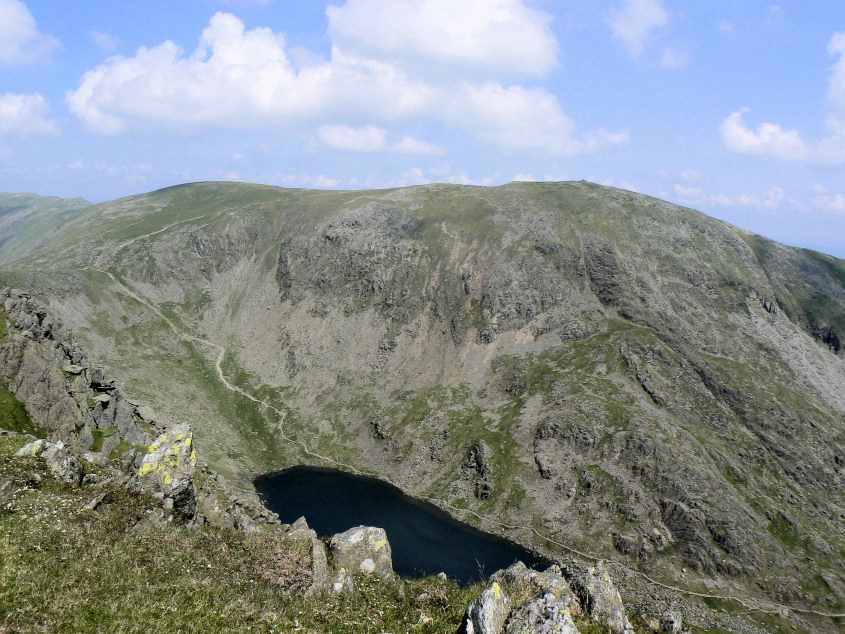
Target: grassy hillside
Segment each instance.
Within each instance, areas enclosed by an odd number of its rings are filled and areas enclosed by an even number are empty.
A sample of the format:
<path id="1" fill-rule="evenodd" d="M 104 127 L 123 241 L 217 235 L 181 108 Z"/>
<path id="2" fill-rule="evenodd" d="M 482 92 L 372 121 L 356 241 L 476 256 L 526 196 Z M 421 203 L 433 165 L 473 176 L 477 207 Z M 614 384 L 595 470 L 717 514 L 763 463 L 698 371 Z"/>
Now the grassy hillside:
<path id="1" fill-rule="evenodd" d="M 845 453 L 845 262 L 822 254 L 780 245 L 695 212 L 641 195 L 586 183 L 513 184 L 492 188 L 435 185 L 383 191 L 327 192 L 227 183 L 200 183 L 94 205 L 79 213 L 27 258 L 0 272 L 0 281 L 35 291 L 74 330 L 96 358 L 166 420 L 189 419 L 204 442 L 202 459 L 244 485 L 257 473 L 301 463 L 343 467 L 381 476 L 481 526 L 556 555 L 562 549 L 537 535 L 620 562 L 668 584 L 742 592 L 788 604 L 841 612 L 845 596 L 844 470 Z"/>
<path id="2" fill-rule="evenodd" d="M 23 435 L 0 435 L 0 484 L 8 485 L 0 492 L 0 536 L 3 556 L 0 560 L 0 632 L 165 632 L 182 631 L 343 632 L 408 631 L 431 632 L 456 631 L 468 603 L 482 591 L 479 585 L 465 588 L 437 578 L 406 582 L 403 588 L 373 580 L 360 580 L 357 596 L 302 597 L 296 591 L 310 571 L 309 557 L 297 551 L 295 544 L 273 534 L 246 536 L 239 532 L 210 528 L 201 531 L 142 523 L 146 510 L 156 507 L 156 502 L 112 484 L 80 490 L 53 480 L 38 459 L 12 459 L 14 452 L 28 441 Z M 89 503 L 101 496 L 101 502 L 91 509 Z"/>
<path id="3" fill-rule="evenodd" d="M 6 264 L 25 255 L 31 251 L 55 230 L 81 210 L 91 204 L 82 198 L 66 199 L 54 197 L 46 197 L 20 192 L 0 192 L 0 264 Z"/>

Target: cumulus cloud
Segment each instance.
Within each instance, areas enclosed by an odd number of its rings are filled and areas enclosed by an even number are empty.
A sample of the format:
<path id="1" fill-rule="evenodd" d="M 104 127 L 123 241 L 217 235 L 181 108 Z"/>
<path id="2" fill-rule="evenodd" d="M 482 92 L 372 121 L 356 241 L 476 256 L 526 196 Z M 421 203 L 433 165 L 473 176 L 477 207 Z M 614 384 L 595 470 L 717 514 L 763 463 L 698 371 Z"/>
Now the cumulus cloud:
<path id="1" fill-rule="evenodd" d="M 832 36 L 827 48 L 829 54 L 837 57 L 828 82 L 827 97 L 831 110 L 825 122 L 830 133 L 829 137 L 816 142 L 806 142 L 797 129 L 784 129 L 780 124 L 768 122 L 760 123 L 755 130 L 745 125 L 742 117 L 749 109 L 743 108 L 734 112 L 724 119 L 719 128 L 723 143 L 729 149 L 738 153 L 758 155 L 787 160 L 821 164 L 837 165 L 845 163 L 845 31 Z"/>
<path id="2" fill-rule="evenodd" d="M 173 43 L 168 41 L 151 48 L 141 47 L 132 58 L 113 57 L 100 66 L 85 73 L 77 89 L 65 96 L 70 109 L 94 131 L 107 134 L 121 131 L 130 120 L 182 125 L 212 125 L 232 127 L 261 128 L 270 125 L 279 126 L 328 118 L 332 113 L 352 115 L 374 112 L 389 120 L 423 111 L 430 102 L 430 89 L 422 83 L 410 81 L 396 69 L 379 61 L 352 58 L 334 50 L 332 61 L 296 71 L 285 52 L 283 36 L 261 27 L 246 31 L 243 23 L 233 15 L 218 12 L 211 20 L 194 52 L 187 56 Z"/>
<path id="3" fill-rule="evenodd" d="M 608 21 L 614 37 L 622 42 L 634 58 L 638 57 L 643 53 L 646 42 L 654 30 L 668 23 L 668 14 L 660 0 L 625 0 L 623 5 L 611 11 Z"/>
<path id="4" fill-rule="evenodd" d="M 412 154 L 438 154 L 443 148 L 411 137 L 390 143 L 384 128 L 406 124 L 434 124 L 458 130 L 505 149 L 534 150 L 560 155 L 584 153 L 627 142 L 627 130 L 577 135 L 574 123 L 563 113 L 556 96 L 541 88 L 530 88 L 491 81 L 444 82 L 430 77 L 421 79 L 402 66 L 333 44 L 329 60 L 312 60 L 301 66 L 292 62 L 286 50 L 284 37 L 267 28 L 246 29 L 241 21 L 231 14 L 217 13 L 203 32 L 198 47 L 190 54 L 168 41 L 151 48 L 141 47 L 132 58 L 116 56 L 84 74 L 77 89 L 66 94 L 68 108 L 90 129 L 103 134 L 117 133 L 129 126 L 166 126 L 184 129 L 211 127 L 270 129 L 315 127 L 318 142 L 327 147 L 352 151 L 387 151 Z M 490 0 L 488 4 L 517 20 L 528 10 L 513 0 Z M 354 0 L 334 11 L 357 7 L 365 0 Z"/>
<path id="5" fill-rule="evenodd" d="M 28 136 L 38 134 L 54 134 L 58 132 L 57 124 L 47 116 L 49 107 L 43 96 L 37 93 L 25 94 L 8 93 L 0 95 L 0 136 Z"/>
<path id="6" fill-rule="evenodd" d="M 35 20 L 26 6 L 18 0 L 0 0 L 0 64 L 11 65 L 43 61 L 47 60 L 52 52 L 58 45 L 58 40 L 51 36 L 40 33 L 37 28 Z"/>
<path id="7" fill-rule="evenodd" d="M 840 213 L 845 213 L 845 195 L 841 194 L 825 194 L 812 198 L 813 205 L 826 211 L 830 211 Z"/>
<path id="8" fill-rule="evenodd" d="M 445 152 L 444 148 L 427 142 L 416 139 L 412 137 L 407 136 L 391 146 L 391 151 L 401 154 L 424 155 L 434 155 L 441 154 Z"/>
<path id="9" fill-rule="evenodd" d="M 455 125 L 472 129 L 474 134 L 482 140 L 507 148 L 526 150 L 538 150 L 563 155 L 572 155 L 599 150 L 604 147 L 627 143 L 628 131 L 609 132 L 599 131 L 582 139 L 575 135 L 575 124 L 562 111 L 556 97 L 543 88 L 526 88 L 518 85 L 506 87 L 496 83 L 489 83 L 478 86 L 468 86 L 454 94 L 449 116 Z"/>
<path id="10" fill-rule="evenodd" d="M 675 184 L 673 189 L 676 197 L 681 201 L 687 204 L 700 206 L 713 205 L 727 207 L 745 206 L 750 207 L 762 207 L 773 210 L 780 208 L 787 200 L 785 190 L 779 186 L 773 186 L 761 196 L 745 193 L 734 195 L 729 195 L 722 193 L 710 193 L 698 186 L 687 186 L 680 184 Z M 789 202 L 795 203 L 794 199 Z"/>
<path id="11" fill-rule="evenodd" d="M 330 5 L 326 10 L 329 21 L 329 33 L 338 46 L 364 56 L 389 57 L 418 71 L 424 68 L 448 69 L 449 73 L 492 76 L 542 76 L 555 67 L 558 47 L 557 41 L 549 26 L 551 15 L 526 7 L 522 0 L 463 0 L 457 3 L 452 0 L 347 0 L 343 6 Z"/>
<path id="12" fill-rule="evenodd" d="M 386 134 L 385 130 L 372 125 L 356 128 L 343 124 L 337 125 L 326 125 L 318 128 L 317 135 L 320 143 L 327 147 L 340 150 L 360 152 L 373 152 L 381 150 L 385 147 Z"/>
<path id="13" fill-rule="evenodd" d="M 369 152 L 386 151 L 404 154 L 430 155 L 443 153 L 443 149 L 435 145 L 407 136 L 392 144 L 387 144 L 387 130 L 373 125 L 355 127 L 344 124 L 321 125 L 317 130 L 317 140 L 320 145 L 334 149 L 356 152 Z"/>
<path id="14" fill-rule="evenodd" d="M 720 125 L 720 130 L 723 142 L 730 149 L 738 153 L 767 155 L 784 159 L 803 160 L 807 158 L 810 152 L 808 147 L 797 130 L 785 130 L 780 125 L 772 123 L 761 123 L 756 130 L 749 129 L 745 124 L 742 117 L 750 109 L 742 108 L 728 116 Z"/>

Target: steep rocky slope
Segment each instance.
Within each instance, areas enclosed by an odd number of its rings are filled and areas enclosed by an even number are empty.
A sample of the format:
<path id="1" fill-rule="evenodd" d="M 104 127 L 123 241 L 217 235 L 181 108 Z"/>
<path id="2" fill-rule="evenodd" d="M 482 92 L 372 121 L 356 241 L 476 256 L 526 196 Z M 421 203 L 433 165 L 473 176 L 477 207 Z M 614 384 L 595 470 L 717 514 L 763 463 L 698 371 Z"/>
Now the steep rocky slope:
<path id="1" fill-rule="evenodd" d="M 203 460 L 247 485 L 251 475 L 297 463 L 337 464 L 383 476 L 473 522 L 557 555 L 561 544 L 620 561 L 665 583 L 721 594 L 736 592 L 823 611 L 842 611 L 845 594 L 845 350 L 845 262 L 825 255 L 780 245 L 695 212 L 640 195 L 586 183 L 514 184 L 490 189 L 436 185 L 386 191 L 324 192 L 209 182 L 179 187 L 93 206 L 81 212 L 35 252 L 3 270 L 0 280 L 32 291 L 76 331 L 98 362 L 122 378 L 129 394 L 152 404 L 162 421 L 189 418 L 205 442 Z"/>

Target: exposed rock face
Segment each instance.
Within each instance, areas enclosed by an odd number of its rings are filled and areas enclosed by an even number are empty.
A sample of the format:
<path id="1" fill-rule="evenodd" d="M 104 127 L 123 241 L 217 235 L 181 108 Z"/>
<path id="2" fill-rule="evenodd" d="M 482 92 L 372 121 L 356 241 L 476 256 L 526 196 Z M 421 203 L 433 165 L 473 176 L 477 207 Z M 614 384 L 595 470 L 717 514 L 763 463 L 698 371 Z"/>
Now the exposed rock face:
<path id="1" fill-rule="evenodd" d="M 562 632 L 568 634 L 577 634 L 578 630 L 572 617 L 585 612 L 594 620 L 617 634 L 633 634 L 633 629 L 626 616 L 620 596 L 608 574 L 603 568 L 592 568 L 579 578 L 573 578 L 578 597 L 571 589 L 561 569 L 556 565 L 543 572 L 528 569 L 523 563 L 519 562 L 492 575 L 490 585 L 468 606 L 463 626 L 466 633 L 485 632 L 492 634 L 525 634 Z M 504 588 L 520 599 L 515 605 Z"/>
<path id="2" fill-rule="evenodd" d="M 23 403 L 29 413 L 50 435 L 53 440 L 60 440 L 76 451 L 88 450 L 95 441 L 95 432 L 103 438 L 99 451 L 109 456 L 121 443 L 144 448 L 151 440 L 150 431 L 155 431 L 155 422 L 144 417 L 103 369 L 90 366 L 86 354 L 74 343 L 71 333 L 25 292 L 5 289 L 0 296 L 4 313 L 0 313 L 0 318 L 5 324 L 6 336 L 0 338 L 0 380 L 15 397 Z"/>
<path id="3" fill-rule="evenodd" d="M 551 593 L 535 596 L 517 609 L 511 616 L 505 629 L 506 634 L 578 634 L 578 630 L 573 621 L 571 615 L 561 601 Z"/>
<path id="4" fill-rule="evenodd" d="M 392 567 L 392 555 L 390 546 L 384 529 L 376 527 L 359 526 L 333 536 L 329 544 L 333 569 L 337 575 L 372 574 L 382 578 L 391 580 L 396 577 Z"/>
<path id="5" fill-rule="evenodd" d="M 482 594 L 468 606 L 465 624 L 465 630 L 467 634 L 500 634 L 502 631 L 509 614 L 511 601 L 504 593 L 499 583 L 495 581 L 482 592 Z"/>
<path id="6" fill-rule="evenodd" d="M 193 435 L 188 423 L 181 423 L 163 433 L 150 445 L 147 453 L 143 458 L 138 474 L 142 484 L 162 494 L 164 498 L 164 508 L 170 512 L 178 522 L 184 522 L 193 518 L 196 512 L 196 491 L 193 478 L 197 462 L 193 442 Z"/>
<path id="7" fill-rule="evenodd" d="M 576 576 L 572 581 L 573 588 L 579 597 L 585 612 L 593 619 L 605 625 L 615 634 L 633 634 L 633 628 L 626 615 L 621 596 L 609 574 L 600 561 L 596 566 L 588 569 L 585 574 Z"/>
<path id="8" fill-rule="evenodd" d="M 474 481 L 474 489 L 475 497 L 479 499 L 485 499 L 489 497 L 493 489 L 492 467 L 491 466 L 492 451 L 488 444 L 483 439 L 479 439 L 471 449 L 467 460 L 463 463 L 462 468 L 464 475 Z"/>
<path id="9" fill-rule="evenodd" d="M 571 616 L 580 614 L 582 609 L 558 567 L 554 566 L 543 572 L 528 569 L 521 561 L 506 569 L 493 575 L 493 579 L 504 581 L 514 586 L 523 594 L 528 593 L 530 598 L 512 611 L 504 630 L 508 634 L 535 632 L 543 633 L 560 632 L 571 634 L 578 632 Z"/>

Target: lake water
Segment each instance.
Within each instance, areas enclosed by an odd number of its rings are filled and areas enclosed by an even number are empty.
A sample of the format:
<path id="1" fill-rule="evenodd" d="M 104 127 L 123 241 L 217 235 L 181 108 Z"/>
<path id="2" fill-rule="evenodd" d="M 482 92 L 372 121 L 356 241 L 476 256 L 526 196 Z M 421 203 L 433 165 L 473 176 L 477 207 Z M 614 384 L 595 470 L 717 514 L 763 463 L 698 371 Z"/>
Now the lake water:
<path id="1" fill-rule="evenodd" d="M 444 572 L 451 578 L 463 584 L 477 581 L 521 559 L 527 566 L 543 569 L 549 565 L 549 561 L 508 540 L 478 530 L 454 519 L 433 505 L 407 496 L 397 488 L 380 480 L 326 468 L 299 466 L 282 471 L 264 475 L 255 480 L 255 486 L 268 508 L 279 514 L 282 523 L 293 523 L 299 516 L 305 516 L 309 525 L 321 536 L 329 536 L 359 525 L 377 526 L 385 529 L 392 551 L 394 569 L 401 577 L 412 578 Z"/>

